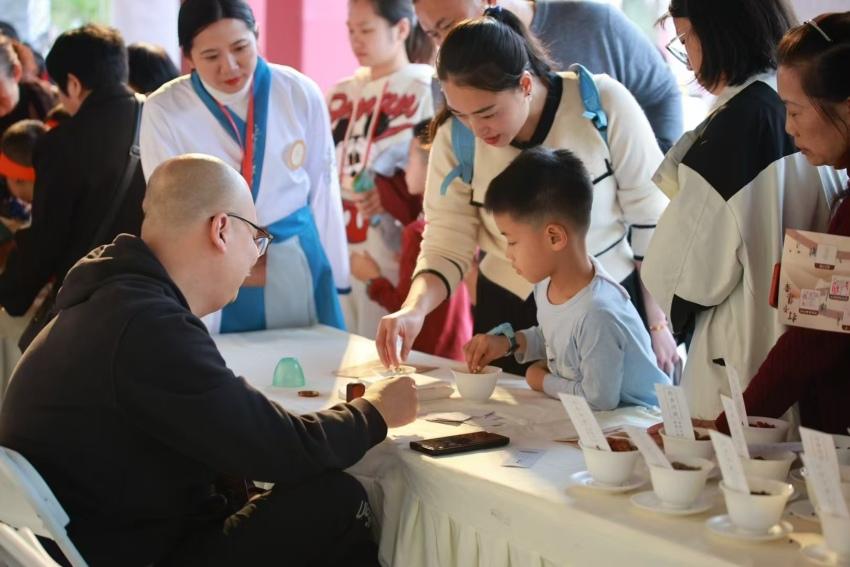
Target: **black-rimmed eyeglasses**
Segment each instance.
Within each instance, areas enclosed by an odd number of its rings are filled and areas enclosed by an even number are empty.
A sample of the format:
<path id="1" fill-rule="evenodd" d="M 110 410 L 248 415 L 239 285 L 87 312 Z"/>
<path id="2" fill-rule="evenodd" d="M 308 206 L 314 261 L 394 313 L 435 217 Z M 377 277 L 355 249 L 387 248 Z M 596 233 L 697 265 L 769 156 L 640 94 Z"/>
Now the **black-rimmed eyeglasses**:
<path id="1" fill-rule="evenodd" d="M 256 230 L 256 234 L 253 239 L 257 247 L 259 256 L 263 256 L 265 253 L 270 243 L 275 237 L 265 229 L 245 218 L 233 213 L 226 213 L 227 216 L 240 220 L 249 225 Z"/>

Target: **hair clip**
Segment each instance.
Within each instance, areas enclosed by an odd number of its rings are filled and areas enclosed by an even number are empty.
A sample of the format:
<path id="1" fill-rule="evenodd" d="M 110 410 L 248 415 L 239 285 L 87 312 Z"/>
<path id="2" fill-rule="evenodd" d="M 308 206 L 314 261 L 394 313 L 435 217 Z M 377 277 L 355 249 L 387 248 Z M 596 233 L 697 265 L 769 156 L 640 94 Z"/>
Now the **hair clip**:
<path id="1" fill-rule="evenodd" d="M 823 31 L 816 21 L 812 20 L 806 20 L 803 25 L 809 25 L 819 33 L 827 42 L 832 43 L 832 39 Z"/>
<path id="2" fill-rule="evenodd" d="M 489 6 L 489 7 L 485 9 L 484 14 L 486 16 L 492 17 L 497 20 L 501 18 L 503 9 L 500 5 Z"/>

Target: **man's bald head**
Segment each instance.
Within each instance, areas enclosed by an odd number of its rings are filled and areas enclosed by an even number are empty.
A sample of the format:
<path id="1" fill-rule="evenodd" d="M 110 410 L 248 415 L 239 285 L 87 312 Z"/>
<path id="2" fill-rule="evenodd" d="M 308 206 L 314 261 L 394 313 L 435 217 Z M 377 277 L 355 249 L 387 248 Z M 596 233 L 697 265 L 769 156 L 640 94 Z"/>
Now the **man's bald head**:
<path id="1" fill-rule="evenodd" d="M 186 154 L 168 160 L 159 165 L 150 177 L 143 205 L 146 225 L 168 230 L 186 227 L 207 219 L 218 213 L 243 211 L 252 204 L 251 193 L 245 181 L 237 171 L 216 157 L 200 154 Z"/>

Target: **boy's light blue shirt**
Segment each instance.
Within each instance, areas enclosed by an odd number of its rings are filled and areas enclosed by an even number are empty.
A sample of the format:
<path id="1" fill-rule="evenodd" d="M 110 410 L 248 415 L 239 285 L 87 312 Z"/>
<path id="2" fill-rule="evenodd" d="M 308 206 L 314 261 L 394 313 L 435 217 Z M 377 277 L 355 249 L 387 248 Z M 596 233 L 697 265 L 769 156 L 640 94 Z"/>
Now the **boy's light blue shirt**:
<path id="1" fill-rule="evenodd" d="M 655 383 L 670 384 L 670 379 L 658 368 L 649 336 L 625 289 L 608 275 L 597 261 L 590 257 L 596 275 L 588 285 L 563 304 L 553 305 L 548 298 L 549 277 L 537 284 L 534 290 L 539 325 L 522 331 L 526 339 L 527 348 L 524 353 L 516 356 L 518 362 L 523 363 L 546 359 L 549 371 L 543 382 L 544 392 L 553 398 L 563 393 L 584 396 L 594 410 L 610 410 L 622 405 L 658 406 Z"/>

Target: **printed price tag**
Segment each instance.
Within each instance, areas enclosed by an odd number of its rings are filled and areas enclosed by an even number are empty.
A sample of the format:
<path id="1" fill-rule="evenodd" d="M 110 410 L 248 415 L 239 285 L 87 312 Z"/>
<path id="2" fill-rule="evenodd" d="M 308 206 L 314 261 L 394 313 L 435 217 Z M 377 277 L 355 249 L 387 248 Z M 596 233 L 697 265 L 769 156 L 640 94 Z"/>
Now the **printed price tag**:
<path id="1" fill-rule="evenodd" d="M 695 437 L 690 413 L 683 389 L 679 387 L 658 383 L 655 387 L 662 413 L 664 424 L 665 435 L 680 438 L 693 440 Z"/>
<path id="2" fill-rule="evenodd" d="M 672 466 L 662 451 L 649 435 L 644 428 L 626 425 L 624 429 L 644 457 L 647 465 L 672 469 Z"/>
<path id="3" fill-rule="evenodd" d="M 605 436 L 585 398 L 579 396 L 564 394 L 559 394 L 562 403 L 579 436 L 580 441 L 582 445 L 600 450 L 611 451 Z"/>
<path id="4" fill-rule="evenodd" d="M 744 401 L 740 380 L 737 372 L 732 366 L 727 363 L 725 367 L 730 387 L 731 398 L 737 410 L 737 414 L 740 421 L 744 426 L 748 426 L 747 414 Z M 727 412 L 727 418 L 729 415 Z"/>
<path id="5" fill-rule="evenodd" d="M 731 399 L 721 394 L 721 401 L 726 414 L 733 443 L 736 451 L 739 456 L 743 458 L 751 458 L 744 433 L 744 426 L 739 418 L 738 412 L 738 408 Z"/>
<path id="6" fill-rule="evenodd" d="M 750 491 L 744 471 L 742 463 L 736 451 L 735 447 L 731 438 L 717 431 L 711 430 L 709 433 L 718 461 L 725 484 L 731 489 L 748 494 Z"/>

